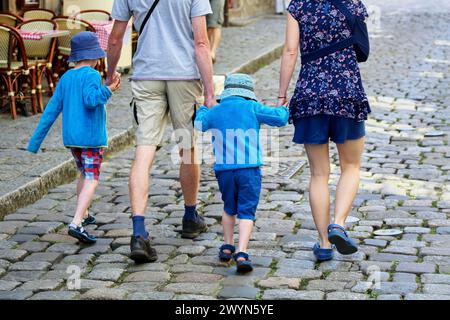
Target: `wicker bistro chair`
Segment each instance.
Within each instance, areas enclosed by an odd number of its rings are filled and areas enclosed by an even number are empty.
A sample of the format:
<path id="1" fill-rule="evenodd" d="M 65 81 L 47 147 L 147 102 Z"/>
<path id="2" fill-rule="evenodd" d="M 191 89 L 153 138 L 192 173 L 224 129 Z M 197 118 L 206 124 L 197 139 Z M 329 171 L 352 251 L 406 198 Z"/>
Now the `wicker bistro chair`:
<path id="1" fill-rule="evenodd" d="M 3 83 L 9 101 L 12 119 L 16 119 L 17 114 L 16 109 L 16 99 L 30 98 L 32 106 L 33 113 L 37 114 L 36 101 L 36 93 L 35 70 L 34 66 L 28 65 L 24 42 L 18 30 L 12 27 L 4 25 L 0 25 L 0 78 Z M 13 52 L 17 49 L 19 51 L 20 61 L 13 61 Z M 1 99 L 2 105 L 5 97 L 2 91 Z M 27 92 L 28 90 L 28 95 L 23 94 Z"/>
<path id="2" fill-rule="evenodd" d="M 84 31 L 88 31 L 95 32 L 95 28 L 88 22 L 84 20 L 80 20 L 72 18 L 65 16 L 60 16 L 53 19 L 53 20 L 57 25 L 59 30 L 67 30 L 71 33 L 69 35 L 58 38 L 57 51 L 57 55 L 56 66 L 54 76 L 56 79 L 65 71 L 69 69 L 68 59 L 71 53 L 71 38 L 78 33 Z"/>
<path id="3" fill-rule="evenodd" d="M 78 19 L 84 20 L 87 21 L 109 21 L 113 20 L 109 12 L 102 10 L 83 10 L 74 16 Z"/>
<path id="4" fill-rule="evenodd" d="M 9 25 L 7 26 L 15 27 L 19 24 L 23 22 L 23 20 L 21 17 L 11 13 L 5 12 L 0 12 L 0 24 Z"/>
<path id="5" fill-rule="evenodd" d="M 55 13 L 53 11 L 46 9 L 30 9 L 32 10 L 28 10 L 23 13 L 23 18 L 24 20 L 41 19 L 46 19 L 50 20 L 54 18 L 55 17 Z"/>
<path id="6" fill-rule="evenodd" d="M 43 92 L 42 81 L 44 76 L 46 77 L 50 95 L 54 92 L 54 81 L 52 71 L 52 63 L 56 46 L 56 38 L 45 38 L 38 41 L 36 40 L 24 40 L 25 50 L 29 64 L 34 65 L 35 69 L 37 94 L 40 112 L 44 110 L 42 94 Z M 55 21 L 43 19 L 36 19 L 32 20 L 28 20 L 18 26 L 18 29 L 27 31 L 50 30 L 56 30 L 58 27 Z"/>

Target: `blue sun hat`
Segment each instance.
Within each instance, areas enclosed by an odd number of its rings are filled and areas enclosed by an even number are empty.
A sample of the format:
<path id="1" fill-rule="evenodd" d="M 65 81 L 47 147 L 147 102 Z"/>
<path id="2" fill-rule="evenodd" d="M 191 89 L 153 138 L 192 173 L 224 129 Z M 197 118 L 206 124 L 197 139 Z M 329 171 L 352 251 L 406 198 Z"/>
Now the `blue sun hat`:
<path id="1" fill-rule="evenodd" d="M 237 74 L 232 74 L 227 77 L 224 84 L 224 90 L 220 96 L 219 101 L 225 98 L 232 96 L 238 96 L 256 101 L 257 100 L 256 96 L 254 92 L 254 82 L 251 76 L 246 74 L 242 74 L 236 73 Z"/>
<path id="2" fill-rule="evenodd" d="M 75 35 L 71 40 L 71 54 L 68 60 L 70 62 L 75 62 L 83 60 L 94 60 L 104 58 L 106 55 L 105 51 L 100 47 L 100 44 L 96 34 L 93 32 L 84 31 Z"/>

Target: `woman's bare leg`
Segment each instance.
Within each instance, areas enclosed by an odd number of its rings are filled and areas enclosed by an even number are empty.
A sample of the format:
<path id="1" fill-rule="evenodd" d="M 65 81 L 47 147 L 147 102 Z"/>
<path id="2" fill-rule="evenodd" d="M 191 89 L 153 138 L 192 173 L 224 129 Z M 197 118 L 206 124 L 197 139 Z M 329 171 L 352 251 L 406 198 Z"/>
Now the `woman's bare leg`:
<path id="1" fill-rule="evenodd" d="M 338 144 L 337 146 L 339 154 L 339 159 L 341 171 L 341 175 L 336 190 L 334 215 L 335 214 L 334 220 L 336 224 L 343 226 L 351 210 L 352 205 L 358 191 L 360 178 L 361 156 L 364 150 L 364 145 L 365 139 L 363 138 L 356 140 L 348 140 L 343 144 Z"/>
<path id="2" fill-rule="evenodd" d="M 330 223 L 330 198 L 328 185 L 330 173 L 329 144 L 321 144 L 319 145 L 305 145 L 306 152 L 308 157 L 311 174 L 309 193 L 310 206 L 319 235 L 321 248 L 329 248 L 331 245 L 328 239 L 328 235 L 327 228 Z"/>

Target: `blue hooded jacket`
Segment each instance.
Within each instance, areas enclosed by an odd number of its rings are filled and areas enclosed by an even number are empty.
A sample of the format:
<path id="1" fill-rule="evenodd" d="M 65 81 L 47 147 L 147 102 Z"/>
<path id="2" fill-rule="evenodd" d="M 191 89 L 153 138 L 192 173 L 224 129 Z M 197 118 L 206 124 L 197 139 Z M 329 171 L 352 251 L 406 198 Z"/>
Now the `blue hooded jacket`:
<path id="1" fill-rule="evenodd" d="M 284 106 L 276 108 L 265 106 L 255 101 L 246 99 L 238 96 L 232 96 L 222 99 L 219 104 L 210 109 L 205 106 L 200 107 L 196 114 L 195 125 L 196 129 L 203 132 L 210 130 L 212 131 L 213 147 L 216 160 L 214 167 L 215 171 L 221 171 L 248 168 L 259 167 L 263 164 L 260 146 L 260 125 L 265 124 L 272 126 L 282 127 L 287 124 L 289 116 L 289 110 Z"/>
<path id="2" fill-rule="evenodd" d="M 94 148 L 107 147 L 108 141 L 106 123 L 106 110 L 105 105 L 112 93 L 107 86 L 102 86 L 101 77 L 98 71 L 90 67 L 87 66 L 67 71 L 61 78 L 52 97 L 47 105 L 38 125 L 30 140 L 27 150 L 36 154 L 39 149 L 49 130 L 62 111 L 62 122 L 63 144 L 67 147 Z"/>

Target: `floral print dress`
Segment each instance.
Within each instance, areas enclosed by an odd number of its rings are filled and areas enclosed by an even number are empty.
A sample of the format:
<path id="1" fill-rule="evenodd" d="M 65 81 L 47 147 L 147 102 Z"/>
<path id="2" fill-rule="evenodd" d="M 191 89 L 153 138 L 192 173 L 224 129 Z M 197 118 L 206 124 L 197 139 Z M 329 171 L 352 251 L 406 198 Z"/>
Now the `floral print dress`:
<path id="1" fill-rule="evenodd" d="M 367 97 L 364 90 L 355 51 L 350 47 L 302 65 L 295 91 L 290 103 L 290 113 L 291 121 L 301 118 L 324 114 L 354 119 L 358 121 L 367 120 L 367 115 L 371 112 Z M 300 29 L 300 49 L 302 54 L 309 53 L 345 39 L 351 36 L 351 31 L 343 14 L 328 0 L 292 0 L 288 8 L 291 15 L 298 21 Z M 360 0 L 341 0 L 357 16 L 364 18 L 368 16 L 365 6 Z"/>

